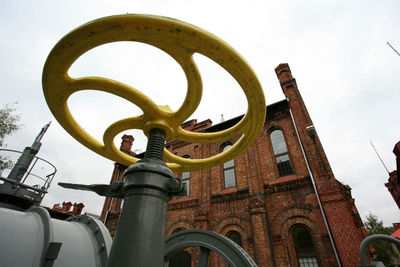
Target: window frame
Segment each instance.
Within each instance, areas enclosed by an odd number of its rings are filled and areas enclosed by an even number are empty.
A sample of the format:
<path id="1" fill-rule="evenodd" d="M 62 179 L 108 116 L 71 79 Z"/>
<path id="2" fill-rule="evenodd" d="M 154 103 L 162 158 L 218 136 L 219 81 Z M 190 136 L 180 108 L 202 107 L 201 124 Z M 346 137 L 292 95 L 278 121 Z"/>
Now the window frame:
<path id="1" fill-rule="evenodd" d="M 233 159 L 229 161 L 222 164 L 222 173 L 224 184 L 224 189 L 233 188 L 237 186 L 236 178 L 235 163 L 235 159 Z M 227 178 L 226 173 L 231 171 L 232 170 L 233 172 L 233 186 L 231 186 L 227 187 Z M 231 143 L 224 143 L 221 147 L 221 152 L 223 152 L 227 149 L 228 149 L 233 146 L 232 145 Z M 230 166 L 225 166 L 228 164 L 233 164 Z"/>
<path id="2" fill-rule="evenodd" d="M 187 184 L 186 191 L 186 195 L 180 196 L 182 197 L 186 197 L 190 196 L 190 186 L 191 172 L 189 171 L 187 172 L 182 172 L 180 175 L 180 179 L 181 177 L 182 184 Z M 184 155 L 181 157 L 186 158 L 190 158 L 190 156 L 188 155 Z M 185 174 L 189 175 L 186 177 L 184 177 Z"/>
<path id="3" fill-rule="evenodd" d="M 293 166 L 289 152 L 288 146 L 287 144 L 285 135 L 283 130 L 279 128 L 274 128 L 270 130 L 269 135 L 269 139 L 271 144 L 272 150 L 273 156 L 274 154 L 275 164 L 280 178 L 281 177 L 282 177 L 294 174 L 294 170 Z M 285 149 L 286 151 L 275 154 L 275 150 L 276 146 L 274 146 L 274 144 L 278 145 L 282 143 L 279 143 L 273 142 L 272 135 L 275 132 L 280 132 L 282 136 L 283 144 L 285 145 Z M 278 163 L 278 158 L 283 157 L 287 155 L 287 160 L 282 163 L 286 163 L 284 164 L 288 163 L 286 166 L 281 163 Z"/>
<path id="4" fill-rule="evenodd" d="M 190 183 L 191 173 L 189 172 L 182 172 L 181 175 L 182 184 L 186 184 L 186 194 L 181 197 L 186 197 L 190 196 Z M 184 177 L 184 174 L 188 174 L 188 176 L 186 177 Z"/>
<path id="5" fill-rule="evenodd" d="M 316 267 L 320 266 L 317 252 L 315 244 L 311 230 L 305 225 L 300 224 L 292 227 L 291 231 L 291 236 L 296 257 L 296 261 L 299 267 L 307 266 L 312 267 Z M 297 239 L 295 236 L 295 231 L 299 229 L 306 231 L 309 236 L 309 240 L 306 241 L 311 242 L 310 251 L 298 251 L 297 247 L 301 247 L 297 244 L 296 245 Z M 303 247 L 305 246 L 300 246 Z"/>

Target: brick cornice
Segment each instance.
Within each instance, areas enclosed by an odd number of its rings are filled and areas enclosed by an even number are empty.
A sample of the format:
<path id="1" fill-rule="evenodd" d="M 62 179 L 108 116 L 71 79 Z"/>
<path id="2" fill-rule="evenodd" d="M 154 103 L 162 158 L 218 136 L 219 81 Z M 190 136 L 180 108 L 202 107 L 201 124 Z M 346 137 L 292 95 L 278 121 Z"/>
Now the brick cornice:
<path id="1" fill-rule="evenodd" d="M 175 202 L 170 202 L 168 205 L 168 210 L 174 210 L 185 209 L 189 208 L 198 207 L 199 205 L 199 200 L 197 199 L 188 199 L 186 200 L 182 200 Z"/>
<path id="2" fill-rule="evenodd" d="M 174 139 L 172 140 L 167 142 L 166 145 L 167 148 L 174 149 L 182 147 L 187 145 L 188 143 L 185 142 L 180 140 Z"/>
<path id="3" fill-rule="evenodd" d="M 267 193 L 272 193 L 286 191 L 298 189 L 298 188 L 311 185 L 311 180 L 309 176 L 305 176 L 305 177 L 298 179 L 286 181 L 278 183 L 268 184 L 264 184 L 264 192 Z"/>
<path id="4" fill-rule="evenodd" d="M 249 197 L 249 189 L 247 188 L 239 190 L 238 190 L 235 192 L 223 194 L 212 194 L 211 197 L 211 201 L 210 201 L 212 204 L 219 203 L 227 202 L 236 200 L 240 200 L 245 199 Z"/>

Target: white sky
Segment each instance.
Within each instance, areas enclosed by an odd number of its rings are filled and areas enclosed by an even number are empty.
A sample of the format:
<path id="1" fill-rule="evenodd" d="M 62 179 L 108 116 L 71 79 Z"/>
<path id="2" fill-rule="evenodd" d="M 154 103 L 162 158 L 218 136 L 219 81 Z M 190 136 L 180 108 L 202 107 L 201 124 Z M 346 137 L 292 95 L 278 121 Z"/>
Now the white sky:
<path id="1" fill-rule="evenodd" d="M 2 84 L 0 105 L 17 101 L 23 129 L 7 139 L 7 148 L 20 150 L 31 144 L 43 125 L 50 121 L 54 121 L 43 139 L 43 145 L 39 155 L 56 165 L 58 172 L 49 193 L 43 203 L 48 206 L 65 201 L 84 202 L 86 211 L 99 214 L 104 200 L 93 193 L 61 189 L 56 182 L 87 183 L 108 183 L 113 169 L 113 163 L 90 151 L 67 134 L 50 113 L 43 96 L 41 81 L 42 69 L 47 56 L 58 40 L 75 28 L 91 20 L 110 15 L 130 13 L 152 14 L 172 17 L 198 26 L 216 35 L 234 47 L 249 63 L 255 71 L 263 87 L 267 103 L 271 104 L 284 98 L 273 69 L 282 62 L 289 64 L 314 123 L 336 177 L 341 182 L 350 186 L 362 219 L 370 212 L 377 215 L 387 225 L 400 221 L 400 212 L 385 186 L 388 175 L 370 145 L 372 140 L 390 171 L 395 170 L 395 158 L 392 152 L 395 143 L 400 140 L 400 126 L 397 120 L 400 101 L 399 83 L 400 57 L 386 44 L 387 40 L 396 48 L 400 49 L 399 17 L 400 1 L 227 1 L 82 1 L 27 0 L 3 2 L 0 11 L 0 77 Z M 182 71 L 172 58 L 156 49 L 143 44 L 122 43 L 99 47 L 86 54 L 71 67 L 70 74 L 75 77 L 93 75 L 106 77 L 130 84 L 145 93 L 160 105 L 168 104 L 175 110 L 182 104 L 186 88 L 186 81 Z M 221 114 L 228 119 L 245 112 L 247 105 L 243 94 L 234 80 L 219 66 L 203 56 L 195 55 L 204 84 L 204 96 L 199 108 L 192 117 L 199 121 L 209 118 L 215 123 L 219 123 Z M 140 114 L 139 109 L 116 97 L 94 91 L 77 93 L 70 98 L 69 103 L 72 113 L 88 132 L 100 139 L 106 126 L 119 119 Z M 135 136 L 134 149 L 145 149 L 145 137 L 137 131 L 129 131 Z M 119 135 L 115 140 L 118 147 L 120 142 Z"/>

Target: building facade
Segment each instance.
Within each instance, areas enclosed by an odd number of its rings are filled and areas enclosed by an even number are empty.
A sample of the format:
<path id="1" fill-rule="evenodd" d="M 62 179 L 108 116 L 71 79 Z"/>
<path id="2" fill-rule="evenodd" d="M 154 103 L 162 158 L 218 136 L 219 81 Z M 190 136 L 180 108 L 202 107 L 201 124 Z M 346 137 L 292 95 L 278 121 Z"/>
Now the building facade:
<path id="1" fill-rule="evenodd" d="M 60 219 L 60 220 L 64 220 L 73 215 L 77 215 L 81 214 L 84 207 L 85 207 L 83 203 L 76 203 L 76 201 L 73 205 L 71 202 L 66 202 L 64 201 L 61 205 L 58 203 L 53 205 L 53 209 L 45 206 L 43 207 L 48 211 L 51 218 Z"/>
<path id="2" fill-rule="evenodd" d="M 396 170 L 392 171 L 389 175 L 389 177 L 388 181 L 385 185 L 399 208 L 400 210 L 400 178 L 398 175 L 400 167 L 400 142 L 399 140 L 394 147 L 393 152 L 395 154 L 396 158 Z"/>
<path id="3" fill-rule="evenodd" d="M 230 238 L 243 247 L 259 266 L 355 266 L 359 261 L 359 245 L 367 235 L 351 194 L 350 187 L 342 184 L 335 178 L 289 67 L 288 64 L 280 64 L 275 70 L 286 99 L 268 106 L 267 115 L 263 129 L 255 143 L 239 156 L 223 165 L 199 171 L 176 173 L 183 181 L 187 189 L 186 196 L 174 197 L 169 201 L 165 236 L 183 229 L 199 228 L 214 231 Z M 175 140 L 169 140 L 166 144 L 166 148 L 179 156 L 193 158 L 205 158 L 221 152 L 236 142 L 234 138 L 221 143 L 203 144 L 190 144 Z M 198 122 L 192 119 L 181 126 L 186 130 L 200 132 L 214 132 L 228 128 L 241 120 L 241 116 L 214 125 L 209 120 Z M 117 224 L 121 203 L 120 199 L 106 198 L 101 217 L 113 236 Z M 123 181 L 123 173 L 126 167 L 116 163 L 111 181 Z M 133 156 L 131 149 L 134 139 L 124 135 L 121 150 Z M 196 250 L 183 252 L 192 266 L 196 266 Z M 211 259 L 211 266 L 226 266 L 222 259 L 214 255 Z"/>

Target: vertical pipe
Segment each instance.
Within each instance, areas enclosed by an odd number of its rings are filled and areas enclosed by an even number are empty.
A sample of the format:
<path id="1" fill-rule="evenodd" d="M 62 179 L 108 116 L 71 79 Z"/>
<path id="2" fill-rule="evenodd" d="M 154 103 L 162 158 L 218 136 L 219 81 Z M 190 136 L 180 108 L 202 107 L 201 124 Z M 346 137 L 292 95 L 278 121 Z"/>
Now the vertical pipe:
<path id="1" fill-rule="evenodd" d="M 42 144 L 41 145 L 40 141 L 52 122 L 50 122 L 44 126 L 39 134 L 35 139 L 31 147 L 25 147 L 25 148 L 22 154 L 16 163 L 11 171 L 8 176 L 8 179 L 11 179 L 20 182 L 27 171 L 31 163 L 35 156 L 38 152 Z"/>
<path id="2" fill-rule="evenodd" d="M 341 261 L 337 251 L 337 248 L 333 238 L 329 224 L 327 220 L 325 212 L 317 189 L 313 175 L 311 169 L 309 165 L 308 159 L 305 153 L 303 145 L 299 135 L 297 127 L 295 122 L 293 116 L 291 109 L 289 107 L 289 110 L 292 122 L 293 122 L 297 138 L 298 138 L 303 156 L 304 157 L 307 169 L 310 175 L 314 191 L 316 195 L 317 201 L 321 211 L 324 223 L 326 227 L 330 241 L 334 251 L 335 257 L 337 261 L 339 267 L 342 267 Z"/>
<path id="3" fill-rule="evenodd" d="M 129 190 L 126 194 L 124 200 L 124 204 L 115 234 L 107 265 L 108 267 L 135 266 L 141 267 L 154 266 L 163 266 L 164 252 L 164 229 L 166 217 L 167 198 L 167 194 L 157 189 L 137 187 Z"/>
<path id="4" fill-rule="evenodd" d="M 164 236 L 169 185 L 167 184 L 174 175 L 162 161 L 165 138 L 165 134 L 162 130 L 156 129 L 151 129 L 149 136 L 145 158 L 127 169 L 124 174 L 124 189 L 125 193 L 123 206 L 115 234 L 107 265 L 107 267 L 136 266 L 140 267 L 155 266 L 163 266 L 164 258 L 164 249 L 165 243 Z"/>
<path id="5" fill-rule="evenodd" d="M 31 147 L 25 147 L 25 148 L 9 174 L 7 178 L 10 179 L 14 180 L 20 183 L 27 171 L 29 167 L 37 152 L 36 150 L 36 152 L 31 149 Z"/>

